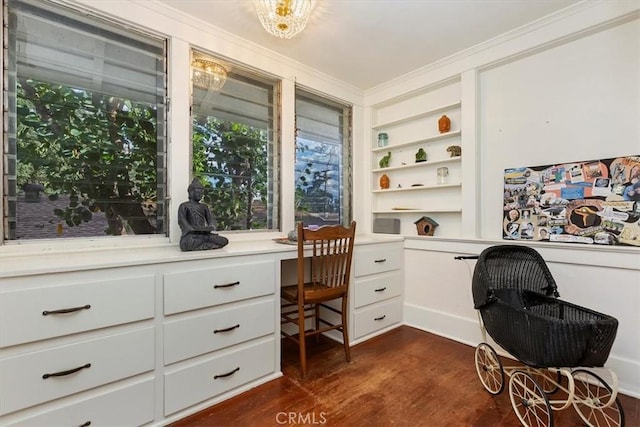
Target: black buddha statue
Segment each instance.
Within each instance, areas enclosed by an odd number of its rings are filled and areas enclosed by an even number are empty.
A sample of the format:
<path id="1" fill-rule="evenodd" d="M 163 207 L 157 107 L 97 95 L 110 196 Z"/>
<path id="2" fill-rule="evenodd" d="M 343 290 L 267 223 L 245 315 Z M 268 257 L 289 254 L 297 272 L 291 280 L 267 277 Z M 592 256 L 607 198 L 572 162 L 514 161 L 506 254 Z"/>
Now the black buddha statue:
<path id="1" fill-rule="evenodd" d="M 224 247 L 228 244 L 228 239 L 215 233 L 215 224 L 210 211 L 206 204 L 200 202 L 203 196 L 204 188 L 196 177 L 188 187 L 189 200 L 180 204 L 178 211 L 178 219 L 179 225 L 182 231 L 180 242 L 180 249 L 183 251 L 190 251 L 216 249 Z"/>

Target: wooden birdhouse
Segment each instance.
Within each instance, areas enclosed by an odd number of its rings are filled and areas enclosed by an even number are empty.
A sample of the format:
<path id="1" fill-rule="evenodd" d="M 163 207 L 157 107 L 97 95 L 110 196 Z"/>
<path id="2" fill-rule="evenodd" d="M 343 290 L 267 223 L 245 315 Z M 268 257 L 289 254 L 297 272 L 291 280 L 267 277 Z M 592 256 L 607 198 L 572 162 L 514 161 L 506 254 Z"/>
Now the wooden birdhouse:
<path id="1" fill-rule="evenodd" d="M 435 229 L 439 224 L 435 221 L 428 217 L 424 216 L 413 223 L 417 225 L 416 226 L 418 235 L 429 236 L 433 236 Z"/>

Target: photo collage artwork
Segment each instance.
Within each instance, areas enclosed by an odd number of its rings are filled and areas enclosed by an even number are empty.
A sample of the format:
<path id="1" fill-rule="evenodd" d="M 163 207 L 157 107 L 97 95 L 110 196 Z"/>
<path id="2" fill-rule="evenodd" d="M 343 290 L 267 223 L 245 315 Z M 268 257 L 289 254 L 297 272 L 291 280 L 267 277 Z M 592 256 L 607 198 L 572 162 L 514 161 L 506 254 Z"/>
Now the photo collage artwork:
<path id="1" fill-rule="evenodd" d="M 577 162 L 555 165 L 511 168 L 504 170 L 503 239 L 512 240 L 528 240 L 587 244 L 640 246 L 640 156 L 626 156 L 616 158 Z"/>

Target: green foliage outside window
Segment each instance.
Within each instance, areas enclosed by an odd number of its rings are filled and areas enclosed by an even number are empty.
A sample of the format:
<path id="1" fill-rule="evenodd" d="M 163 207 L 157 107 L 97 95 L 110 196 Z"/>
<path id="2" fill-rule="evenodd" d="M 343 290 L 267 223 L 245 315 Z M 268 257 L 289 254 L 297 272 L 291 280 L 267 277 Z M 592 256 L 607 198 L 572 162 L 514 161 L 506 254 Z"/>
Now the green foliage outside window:
<path id="1" fill-rule="evenodd" d="M 53 200 L 63 195 L 69 196 L 68 207 L 55 209 L 55 215 L 68 226 L 72 227 L 91 220 L 94 213 L 100 211 L 105 214 L 108 224 L 105 234 L 111 235 L 130 234 L 151 234 L 161 232 L 155 220 L 143 211 L 143 201 L 157 201 L 157 115 L 154 106 L 64 86 L 20 78 L 17 93 L 17 183 L 21 188 L 30 183 L 41 184 L 49 198 Z"/>
<path id="2" fill-rule="evenodd" d="M 266 131 L 241 124 L 227 121 L 221 121 L 212 117 L 194 119 L 193 128 L 193 163 L 194 175 L 200 179 L 206 189 L 203 200 L 209 207 L 216 221 L 218 230 L 235 230 L 264 229 L 269 228 L 267 212 L 269 145 Z"/>

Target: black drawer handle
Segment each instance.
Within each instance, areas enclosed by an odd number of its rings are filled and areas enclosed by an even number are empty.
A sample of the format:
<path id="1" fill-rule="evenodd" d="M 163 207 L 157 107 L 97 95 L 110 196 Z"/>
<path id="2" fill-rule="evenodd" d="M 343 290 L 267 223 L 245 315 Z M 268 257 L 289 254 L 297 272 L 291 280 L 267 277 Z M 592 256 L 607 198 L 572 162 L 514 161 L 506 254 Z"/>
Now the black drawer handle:
<path id="1" fill-rule="evenodd" d="M 53 373 L 47 373 L 43 374 L 42 379 L 46 379 L 50 377 L 57 377 L 69 375 L 77 372 L 83 369 L 86 369 L 91 367 L 91 363 L 88 363 L 84 365 L 73 369 L 71 369 L 66 371 L 62 371 Z"/>
<path id="2" fill-rule="evenodd" d="M 236 325 L 227 328 L 221 329 L 217 329 L 213 331 L 215 335 L 216 334 L 219 333 L 228 332 L 240 327 L 240 324 L 236 324 Z"/>
<path id="3" fill-rule="evenodd" d="M 87 304 L 87 305 L 76 307 L 64 309 L 54 310 L 48 311 L 46 310 L 42 312 L 42 315 L 45 316 L 52 314 L 65 314 L 74 312 L 82 310 L 87 310 L 91 308 L 91 305 Z"/>
<path id="4" fill-rule="evenodd" d="M 376 321 L 379 321 L 385 319 L 386 317 L 386 315 L 383 315 L 381 316 L 373 319 Z"/>
<path id="5" fill-rule="evenodd" d="M 86 422 L 80 425 L 79 427 L 87 427 L 91 425 L 91 421 L 86 421 Z"/>
<path id="6" fill-rule="evenodd" d="M 386 287 L 382 287 L 382 288 L 375 289 L 374 291 L 377 292 L 382 292 L 386 290 Z"/>
<path id="7" fill-rule="evenodd" d="M 238 281 L 235 282 L 226 284 L 218 285 L 214 285 L 214 289 L 223 288 L 227 288 L 235 286 L 240 284 L 240 282 Z"/>
<path id="8" fill-rule="evenodd" d="M 215 379 L 213 380 L 221 378 L 228 377 L 234 374 L 241 369 L 238 367 L 233 370 L 225 374 L 216 375 L 212 378 Z"/>
<path id="9" fill-rule="evenodd" d="M 381 263 L 386 262 L 386 259 L 378 259 L 373 261 L 375 262 L 373 263 Z"/>

